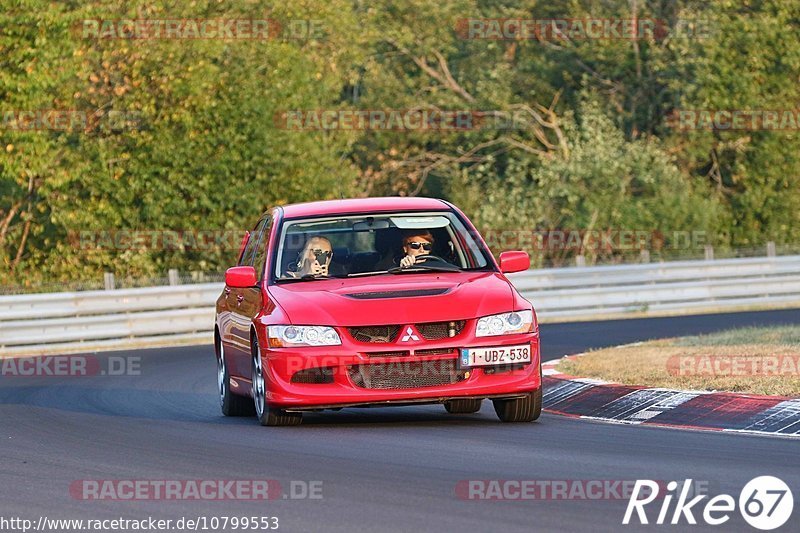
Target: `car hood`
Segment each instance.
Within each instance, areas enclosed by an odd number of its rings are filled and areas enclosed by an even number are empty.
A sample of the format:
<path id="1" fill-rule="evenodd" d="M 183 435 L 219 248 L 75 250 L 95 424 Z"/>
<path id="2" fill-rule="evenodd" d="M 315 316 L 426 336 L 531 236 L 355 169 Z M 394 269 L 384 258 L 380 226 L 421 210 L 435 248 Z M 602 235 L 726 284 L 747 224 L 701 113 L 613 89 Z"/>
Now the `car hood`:
<path id="1" fill-rule="evenodd" d="M 451 320 L 463 320 L 512 310 L 515 301 L 512 287 L 500 274 L 493 272 L 460 272 L 450 273 L 387 274 L 367 277 L 277 284 L 269 287 L 268 291 L 293 324 L 351 326 L 402 324 Z"/>

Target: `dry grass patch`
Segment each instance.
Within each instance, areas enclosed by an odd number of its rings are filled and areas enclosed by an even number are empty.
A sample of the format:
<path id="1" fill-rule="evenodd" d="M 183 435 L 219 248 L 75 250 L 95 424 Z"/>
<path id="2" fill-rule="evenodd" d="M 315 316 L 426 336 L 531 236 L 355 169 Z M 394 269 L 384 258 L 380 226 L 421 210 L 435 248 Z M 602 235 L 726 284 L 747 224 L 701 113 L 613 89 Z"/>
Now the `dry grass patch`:
<path id="1" fill-rule="evenodd" d="M 628 384 L 689 390 L 727 391 L 765 395 L 800 396 L 800 327 L 782 327 L 778 328 L 749 328 L 727 331 L 711 335 L 658 340 L 632 345 L 595 350 L 573 360 L 560 362 L 558 370 L 567 374 Z"/>

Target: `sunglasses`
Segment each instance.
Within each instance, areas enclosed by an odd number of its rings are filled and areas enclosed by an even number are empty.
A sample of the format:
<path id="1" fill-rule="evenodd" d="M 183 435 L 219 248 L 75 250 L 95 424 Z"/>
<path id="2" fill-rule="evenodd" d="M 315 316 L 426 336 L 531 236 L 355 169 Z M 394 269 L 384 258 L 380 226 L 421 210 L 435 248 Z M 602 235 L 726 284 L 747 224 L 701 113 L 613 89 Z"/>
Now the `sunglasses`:
<path id="1" fill-rule="evenodd" d="M 433 244 L 426 242 L 409 242 L 405 244 L 412 249 L 417 250 L 421 248 L 426 251 L 431 251 L 433 247 Z"/>
<path id="2" fill-rule="evenodd" d="M 315 249 L 311 252 L 315 255 L 316 260 L 321 264 L 326 263 L 332 255 L 332 251 L 328 250 Z"/>

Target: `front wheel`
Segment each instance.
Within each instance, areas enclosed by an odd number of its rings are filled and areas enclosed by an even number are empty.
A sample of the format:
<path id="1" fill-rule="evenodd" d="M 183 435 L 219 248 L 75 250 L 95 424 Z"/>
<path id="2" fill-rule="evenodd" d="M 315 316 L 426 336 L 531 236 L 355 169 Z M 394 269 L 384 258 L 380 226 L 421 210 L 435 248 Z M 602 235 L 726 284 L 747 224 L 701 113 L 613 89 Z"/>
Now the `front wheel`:
<path id="1" fill-rule="evenodd" d="M 506 399 L 493 400 L 494 409 L 499 419 L 503 422 L 530 422 L 536 420 L 540 417 L 542 408 L 542 389 L 541 385 L 539 389 L 520 398 L 504 400 Z"/>
<path id="2" fill-rule="evenodd" d="M 251 342 L 253 356 L 252 369 L 252 392 L 256 415 L 259 421 L 262 426 L 290 426 L 299 425 L 302 421 L 302 413 L 290 413 L 270 406 L 266 400 L 266 392 L 261 353 L 257 338 L 254 336 Z"/>

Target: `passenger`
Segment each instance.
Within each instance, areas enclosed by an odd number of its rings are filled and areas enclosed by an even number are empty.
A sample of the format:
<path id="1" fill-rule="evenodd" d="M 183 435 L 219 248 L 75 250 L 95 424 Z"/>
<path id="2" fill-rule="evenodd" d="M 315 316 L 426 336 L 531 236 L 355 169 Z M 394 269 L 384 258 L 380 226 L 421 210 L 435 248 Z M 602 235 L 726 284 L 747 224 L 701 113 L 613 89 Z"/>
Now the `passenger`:
<path id="1" fill-rule="evenodd" d="M 403 249 L 405 256 L 401 259 L 399 264 L 403 269 L 413 265 L 418 262 L 424 262 L 424 256 L 429 255 L 433 248 L 434 242 L 434 238 L 430 231 L 426 230 L 419 230 L 406 232 L 403 239 Z"/>
<path id="2" fill-rule="evenodd" d="M 297 278 L 301 278 L 308 275 L 317 276 L 328 276 L 330 264 L 333 256 L 333 252 L 331 243 L 326 237 L 318 236 L 314 236 L 307 240 L 302 251 L 298 254 L 297 267 L 297 271 L 288 271 L 286 276 Z"/>

